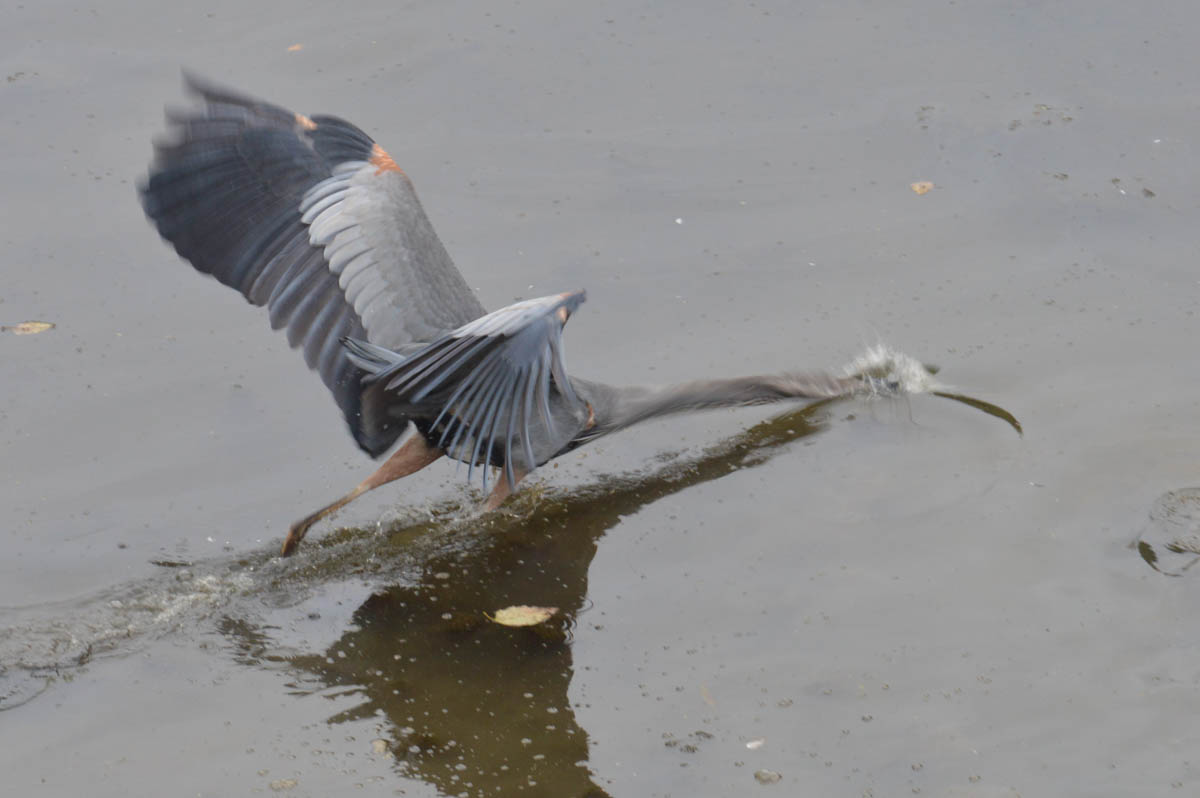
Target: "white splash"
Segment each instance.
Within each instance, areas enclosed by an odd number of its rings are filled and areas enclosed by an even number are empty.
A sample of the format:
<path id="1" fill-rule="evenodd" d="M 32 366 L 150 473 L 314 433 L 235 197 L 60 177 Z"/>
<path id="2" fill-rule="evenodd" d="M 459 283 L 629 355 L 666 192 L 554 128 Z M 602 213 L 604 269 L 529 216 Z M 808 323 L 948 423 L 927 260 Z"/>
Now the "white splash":
<path id="1" fill-rule="evenodd" d="M 843 368 L 846 376 L 863 376 L 872 378 L 872 393 L 890 395 L 925 393 L 945 388 L 925 365 L 915 358 L 882 344 L 878 344 L 868 348 Z"/>

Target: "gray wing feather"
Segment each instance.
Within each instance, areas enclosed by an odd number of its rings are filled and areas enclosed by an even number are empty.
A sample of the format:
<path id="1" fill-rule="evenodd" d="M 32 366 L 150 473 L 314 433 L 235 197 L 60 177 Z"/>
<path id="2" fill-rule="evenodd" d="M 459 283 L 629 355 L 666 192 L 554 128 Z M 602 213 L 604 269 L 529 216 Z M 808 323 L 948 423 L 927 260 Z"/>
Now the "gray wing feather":
<path id="1" fill-rule="evenodd" d="M 395 349 L 411 343 L 428 341 L 486 313 L 456 269 L 428 221 L 407 176 L 395 169 L 381 169 L 369 161 L 340 163 L 333 176 L 310 188 L 300 203 L 301 220 L 308 225 L 309 243 L 322 249 L 330 271 L 335 274 L 347 302 L 351 304 L 367 332 L 368 341 Z M 403 218 L 406 224 L 396 225 L 396 218 Z"/>
<path id="2" fill-rule="evenodd" d="M 361 375 L 340 344 L 342 337 L 361 337 L 395 349 L 429 341 L 486 313 L 455 267 L 433 230 L 407 177 L 370 137 L 350 123 L 332 116 L 306 117 L 187 75 L 187 87 L 202 100 L 199 107 L 167 112 L 172 137 L 156 145 L 157 158 L 140 190 L 145 210 L 161 233 L 197 269 L 240 291 L 253 304 L 267 306 L 273 328 L 285 328 L 290 346 L 302 348 L 308 366 L 317 370 L 337 401 L 359 445 L 374 457 L 387 450 L 408 423 L 388 406 L 369 400 L 359 379 Z"/>
<path id="3" fill-rule="evenodd" d="M 368 342 L 345 341 L 351 360 L 368 372 L 367 381 L 387 393 L 388 400 L 408 415 L 434 418 L 427 434 L 452 457 L 468 464 L 468 479 L 472 479 L 474 467 L 500 457 L 505 478 L 515 486 L 517 466 L 530 470 L 559 451 L 573 430 L 557 430 L 551 402 L 577 420 L 586 417 L 586 405 L 575 394 L 565 372 L 561 334 L 567 318 L 586 299 L 583 291 L 523 301 L 481 317 L 442 336 L 406 357 Z M 487 469 L 483 469 L 482 485 L 487 486 Z"/>

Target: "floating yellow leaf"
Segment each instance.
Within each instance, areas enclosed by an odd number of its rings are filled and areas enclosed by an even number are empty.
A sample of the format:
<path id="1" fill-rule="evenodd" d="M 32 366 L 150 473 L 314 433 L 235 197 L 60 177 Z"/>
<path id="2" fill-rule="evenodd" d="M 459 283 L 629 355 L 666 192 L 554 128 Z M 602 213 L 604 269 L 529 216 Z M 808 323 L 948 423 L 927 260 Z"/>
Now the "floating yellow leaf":
<path id="1" fill-rule="evenodd" d="M 287 49 L 288 52 L 295 52 L 299 51 L 303 49 L 303 45 L 299 43 L 289 46 Z"/>
<path id="2" fill-rule="evenodd" d="M 7 332 L 11 332 L 17 335 L 30 335 L 40 333 L 55 327 L 54 323 L 39 321 L 26 321 L 15 325 L 9 326 L 0 326 L 0 331 Z"/>
<path id="3" fill-rule="evenodd" d="M 558 612 L 558 607 L 544 607 L 521 605 L 507 607 L 497 611 L 494 616 L 486 616 L 492 621 L 502 625 L 513 627 L 532 626 L 545 621 Z"/>
<path id="4" fill-rule="evenodd" d="M 925 194 L 934 188 L 934 183 L 927 181 L 919 181 L 911 184 L 910 187 L 916 194 L 921 195 Z"/>

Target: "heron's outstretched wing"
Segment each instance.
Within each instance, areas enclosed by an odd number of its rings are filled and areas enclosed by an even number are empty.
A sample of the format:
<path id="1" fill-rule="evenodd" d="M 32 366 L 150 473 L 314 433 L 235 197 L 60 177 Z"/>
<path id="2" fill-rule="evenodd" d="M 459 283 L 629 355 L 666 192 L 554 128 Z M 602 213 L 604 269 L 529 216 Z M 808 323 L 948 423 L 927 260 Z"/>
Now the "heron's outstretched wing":
<path id="1" fill-rule="evenodd" d="M 286 328 L 289 344 L 302 348 L 309 367 L 317 370 L 337 401 L 359 445 L 374 457 L 386 450 L 407 425 L 365 399 L 358 369 L 349 360 L 339 340 L 348 335 L 393 348 L 430 340 L 485 313 L 437 238 L 406 175 L 369 136 L 352 124 L 331 116 L 307 117 L 185 76 L 186 87 L 203 101 L 198 108 L 168 113 L 171 138 L 156 146 L 156 159 L 140 191 L 145 210 L 165 239 L 197 269 L 240 291 L 249 302 L 268 307 L 273 328 Z"/>
<path id="2" fill-rule="evenodd" d="M 503 470 L 512 487 L 516 482 L 513 455 L 520 450 L 527 471 L 552 456 L 574 430 L 556 430 L 554 417 L 565 409 L 568 416 L 586 416 L 586 405 L 575 395 L 564 369 L 561 334 L 569 315 L 585 300 L 585 292 L 579 291 L 523 301 L 490 313 L 448 333 L 406 357 L 382 347 L 349 339 L 345 342 L 351 359 L 368 373 L 367 381 L 409 412 L 433 419 L 429 433 L 439 436 L 436 444 L 453 457 L 469 464 L 468 480 L 475 463 L 491 464 L 494 452 L 503 456 Z M 486 489 L 487 468 L 482 477 Z"/>

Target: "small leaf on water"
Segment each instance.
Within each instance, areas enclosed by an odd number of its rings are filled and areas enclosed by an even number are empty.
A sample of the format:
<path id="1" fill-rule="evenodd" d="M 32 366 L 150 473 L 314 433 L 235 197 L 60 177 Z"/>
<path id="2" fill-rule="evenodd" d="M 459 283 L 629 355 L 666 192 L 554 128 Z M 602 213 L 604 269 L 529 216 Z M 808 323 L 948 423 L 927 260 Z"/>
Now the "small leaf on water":
<path id="1" fill-rule="evenodd" d="M 7 326 L 0 326 L 0 331 L 7 332 L 11 332 L 17 335 L 28 335 L 40 333 L 55 327 L 54 323 L 39 321 L 26 321 L 15 325 Z"/>
<path id="2" fill-rule="evenodd" d="M 523 605 L 518 605 L 497 610 L 494 616 L 485 616 L 494 622 L 503 625 L 513 627 L 532 626 L 545 621 L 558 612 L 558 607 L 543 607 Z"/>
<path id="3" fill-rule="evenodd" d="M 919 181 L 911 184 L 910 187 L 912 191 L 919 195 L 924 195 L 934 188 L 934 183 L 927 181 Z"/>
<path id="4" fill-rule="evenodd" d="M 288 47 L 287 50 L 289 52 L 295 52 L 299 51 L 303 49 L 303 44 L 297 43 Z"/>

